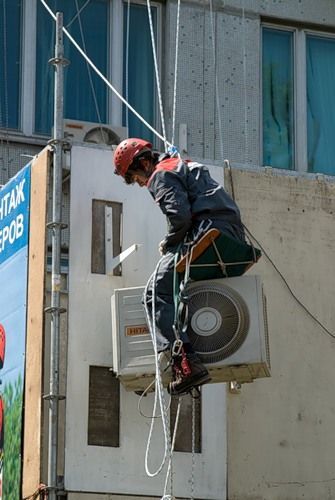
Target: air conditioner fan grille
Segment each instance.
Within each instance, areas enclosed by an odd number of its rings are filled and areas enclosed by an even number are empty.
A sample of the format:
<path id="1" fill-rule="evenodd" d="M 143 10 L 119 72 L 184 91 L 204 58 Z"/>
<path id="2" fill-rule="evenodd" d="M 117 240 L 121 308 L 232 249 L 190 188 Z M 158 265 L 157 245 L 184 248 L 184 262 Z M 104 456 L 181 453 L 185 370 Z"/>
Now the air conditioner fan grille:
<path id="1" fill-rule="evenodd" d="M 244 300 L 236 291 L 225 285 L 210 285 L 201 283 L 190 288 L 188 295 L 189 299 L 189 316 L 188 335 L 191 343 L 203 362 L 208 363 L 212 363 L 220 361 L 230 356 L 239 349 L 245 340 L 249 329 L 249 317 L 248 308 Z"/>

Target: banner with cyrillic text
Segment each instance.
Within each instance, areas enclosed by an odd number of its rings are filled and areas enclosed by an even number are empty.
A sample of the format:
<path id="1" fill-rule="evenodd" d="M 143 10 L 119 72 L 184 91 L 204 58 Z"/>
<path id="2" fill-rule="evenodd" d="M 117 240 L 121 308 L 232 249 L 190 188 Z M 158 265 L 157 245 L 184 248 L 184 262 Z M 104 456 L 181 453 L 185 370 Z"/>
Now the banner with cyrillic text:
<path id="1" fill-rule="evenodd" d="M 28 255 L 30 189 L 30 165 L 22 170 L 0 190 L 0 500 L 18 500 L 22 497 L 20 493 L 21 483 L 21 457 L 23 398 L 25 353 L 27 297 Z"/>

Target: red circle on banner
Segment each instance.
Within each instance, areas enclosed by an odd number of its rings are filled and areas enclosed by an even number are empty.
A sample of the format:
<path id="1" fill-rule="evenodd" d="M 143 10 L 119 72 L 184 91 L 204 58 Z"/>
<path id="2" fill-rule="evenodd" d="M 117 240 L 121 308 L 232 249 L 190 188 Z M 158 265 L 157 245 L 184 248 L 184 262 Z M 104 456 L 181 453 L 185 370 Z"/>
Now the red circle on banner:
<path id="1" fill-rule="evenodd" d="M 2 369 L 4 364 L 5 358 L 5 350 L 6 338 L 5 329 L 3 325 L 1 323 L 0 325 L 0 369 Z"/>

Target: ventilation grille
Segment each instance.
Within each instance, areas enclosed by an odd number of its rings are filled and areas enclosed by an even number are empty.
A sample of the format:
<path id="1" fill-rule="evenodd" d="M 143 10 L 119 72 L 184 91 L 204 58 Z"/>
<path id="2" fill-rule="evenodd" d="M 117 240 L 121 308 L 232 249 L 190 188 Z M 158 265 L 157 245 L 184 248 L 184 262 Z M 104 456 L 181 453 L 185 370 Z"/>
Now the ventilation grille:
<path id="1" fill-rule="evenodd" d="M 225 285 L 205 284 L 200 284 L 191 288 L 189 292 L 189 319 L 188 336 L 193 347 L 203 362 L 208 363 L 214 363 L 222 360 L 234 354 L 241 346 L 245 341 L 249 328 L 250 322 L 248 308 L 244 300 L 236 291 Z"/>

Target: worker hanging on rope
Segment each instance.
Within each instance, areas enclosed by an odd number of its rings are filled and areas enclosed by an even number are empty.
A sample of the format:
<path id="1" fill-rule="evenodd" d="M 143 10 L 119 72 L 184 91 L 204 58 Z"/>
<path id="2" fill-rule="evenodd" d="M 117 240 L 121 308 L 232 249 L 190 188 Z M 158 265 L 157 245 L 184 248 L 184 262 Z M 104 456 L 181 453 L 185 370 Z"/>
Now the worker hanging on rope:
<path id="1" fill-rule="evenodd" d="M 121 142 L 117 147 L 114 155 L 115 173 L 122 176 L 127 184 L 137 184 L 142 187 L 146 187 L 167 218 L 168 230 L 166 236 L 159 246 L 161 257 L 155 277 L 155 283 L 148 283 L 146 302 L 150 313 L 152 309 L 153 287 L 155 300 L 155 319 L 157 347 L 159 353 L 170 349 L 172 353 L 172 363 L 173 379 L 168 388 L 171 395 L 180 395 L 186 393 L 210 380 L 207 369 L 201 362 L 189 341 L 186 328 L 179 329 L 176 325 L 176 317 L 174 293 L 175 255 L 197 241 L 210 228 L 214 228 L 231 237 L 244 242 L 245 237 L 239 209 L 227 192 L 210 175 L 207 167 L 195 162 L 182 160 L 167 154 L 160 155 L 152 151 L 152 146 L 148 141 L 137 138 L 130 138 Z"/>

